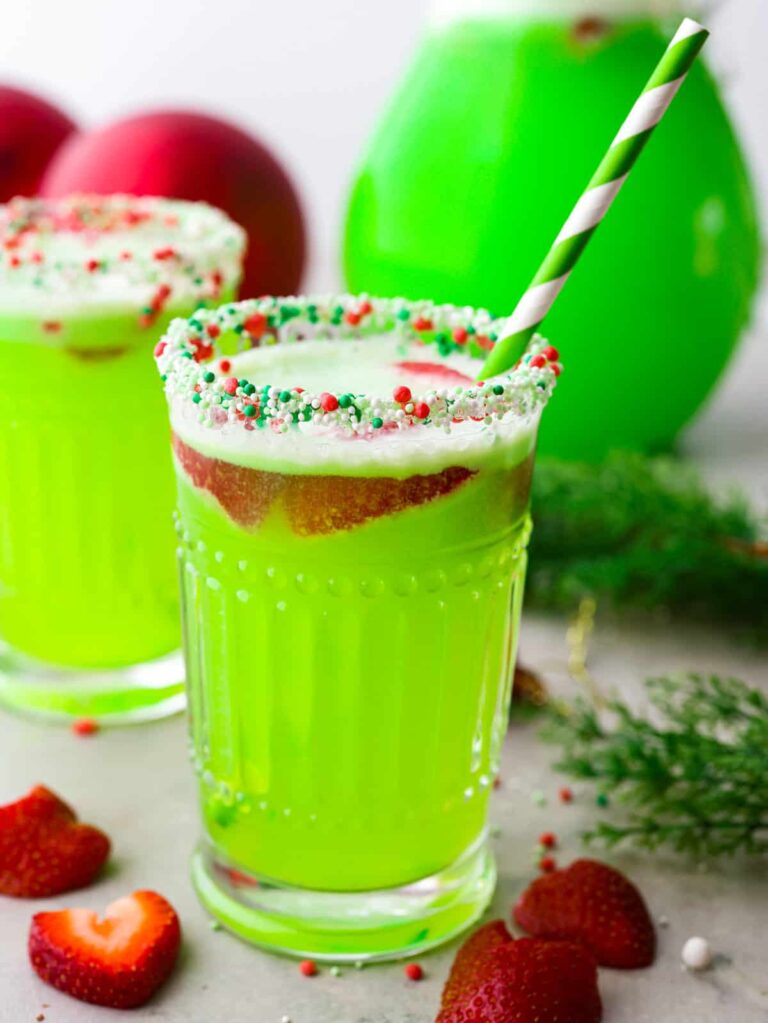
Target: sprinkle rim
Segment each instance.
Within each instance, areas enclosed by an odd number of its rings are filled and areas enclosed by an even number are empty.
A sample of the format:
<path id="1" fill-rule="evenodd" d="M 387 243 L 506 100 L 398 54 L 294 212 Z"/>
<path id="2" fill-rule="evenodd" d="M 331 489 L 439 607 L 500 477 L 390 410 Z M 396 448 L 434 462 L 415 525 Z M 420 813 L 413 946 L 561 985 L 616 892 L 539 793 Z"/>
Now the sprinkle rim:
<path id="1" fill-rule="evenodd" d="M 433 345 L 442 359 L 458 350 L 483 360 L 506 320 L 492 317 L 487 310 L 421 301 L 345 294 L 315 296 L 265 297 L 226 304 L 214 309 L 201 309 L 187 319 L 176 318 L 155 348 L 155 356 L 170 402 L 181 401 L 187 410 L 195 407 L 199 423 L 217 429 L 233 423 L 251 431 L 268 426 L 282 433 L 306 423 L 357 433 L 372 433 L 384 428 L 430 426 L 449 432 L 454 424 L 474 419 L 488 425 L 507 416 L 529 417 L 547 403 L 561 370 L 558 352 L 537 334 L 513 370 L 472 386 L 454 386 L 412 394 L 408 388 L 396 387 L 389 397 L 337 391 L 310 392 L 299 386 L 279 386 L 231 377 L 228 357 L 251 348 L 276 343 L 305 343 L 326 339 L 359 340 L 395 331 L 405 343 L 414 341 Z M 221 338 L 237 335 L 236 352 L 222 351 Z"/>
<path id="2" fill-rule="evenodd" d="M 62 301 L 81 303 L 83 312 L 93 303 L 109 308 L 116 306 L 137 312 L 140 326 L 147 327 L 176 302 L 220 301 L 222 294 L 233 291 L 240 279 L 247 241 L 246 232 L 223 211 L 207 203 L 156 196 L 137 196 L 126 194 L 75 193 L 59 198 L 17 196 L 0 205 L 0 290 L 4 292 L 3 316 L 27 316 L 45 320 L 46 305 Z M 58 236 L 71 239 L 71 251 L 47 253 L 45 245 Z M 37 296 L 37 311 L 22 301 L 17 309 L 13 299 L 26 291 Z M 143 234 L 140 228 L 150 222 L 161 228 L 157 239 Z"/>

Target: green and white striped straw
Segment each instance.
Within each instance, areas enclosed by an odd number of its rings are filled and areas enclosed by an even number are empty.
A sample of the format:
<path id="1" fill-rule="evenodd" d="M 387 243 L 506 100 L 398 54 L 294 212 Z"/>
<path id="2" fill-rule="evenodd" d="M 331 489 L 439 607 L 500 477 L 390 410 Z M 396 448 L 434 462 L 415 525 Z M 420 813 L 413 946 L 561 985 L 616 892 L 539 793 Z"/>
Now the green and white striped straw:
<path id="1" fill-rule="evenodd" d="M 546 258 L 500 334 L 479 375 L 479 379 L 486 379 L 508 370 L 516 363 L 562 289 L 595 230 L 606 214 L 655 128 L 668 108 L 709 35 L 708 31 L 695 21 L 685 18 L 599 166 L 556 239 Z"/>

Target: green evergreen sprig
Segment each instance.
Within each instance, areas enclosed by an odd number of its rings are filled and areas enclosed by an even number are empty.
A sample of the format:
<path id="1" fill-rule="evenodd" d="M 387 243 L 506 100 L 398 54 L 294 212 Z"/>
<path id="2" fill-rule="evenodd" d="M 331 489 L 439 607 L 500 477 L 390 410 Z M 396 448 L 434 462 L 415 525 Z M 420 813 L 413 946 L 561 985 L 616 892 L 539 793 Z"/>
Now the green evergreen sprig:
<path id="1" fill-rule="evenodd" d="M 647 680 L 646 687 L 650 704 L 647 716 L 639 713 L 620 700 L 610 700 L 600 712 L 582 699 L 571 706 L 556 706 L 543 737 L 562 746 L 563 754 L 556 767 L 575 778 L 596 783 L 603 803 L 624 808 L 618 819 L 600 821 L 583 836 L 589 842 L 611 847 L 624 843 L 651 850 L 667 847 L 692 855 L 765 854 L 768 850 L 768 697 L 737 679 L 692 674 Z"/>
<path id="2" fill-rule="evenodd" d="M 671 458 L 651 458 L 629 453 L 616 453 L 598 466 L 544 459 L 537 464 L 533 490 L 533 531 L 526 606 L 570 611 L 587 595 L 616 611 L 663 611 L 673 618 L 698 620 L 748 632 L 758 638 L 768 637 L 768 545 L 761 538 L 761 529 L 743 497 L 731 495 L 722 500 L 712 498 L 691 466 Z"/>

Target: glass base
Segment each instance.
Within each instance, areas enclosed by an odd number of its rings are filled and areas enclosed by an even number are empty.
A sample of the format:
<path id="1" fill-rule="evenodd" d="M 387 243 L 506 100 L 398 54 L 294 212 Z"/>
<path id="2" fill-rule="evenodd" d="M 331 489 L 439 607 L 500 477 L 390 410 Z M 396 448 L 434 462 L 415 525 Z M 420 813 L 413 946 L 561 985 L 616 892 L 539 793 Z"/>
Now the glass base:
<path id="1" fill-rule="evenodd" d="M 0 643 L 0 703 L 7 708 L 46 719 L 63 721 L 84 717 L 100 720 L 106 723 L 125 724 L 158 719 L 182 711 L 185 706 L 183 659 L 178 651 L 144 664 L 105 670 L 62 668 L 29 659 Z"/>
<path id="2" fill-rule="evenodd" d="M 228 929 L 249 942 L 279 954 L 337 962 L 379 961 L 417 955 L 449 940 L 476 922 L 490 902 L 496 884 L 496 867 L 484 836 L 457 861 L 441 872 L 399 888 L 353 893 L 317 891 L 292 887 L 244 872 L 239 867 L 227 862 L 205 842 L 200 845 L 192 861 L 192 882 L 205 908 Z"/>

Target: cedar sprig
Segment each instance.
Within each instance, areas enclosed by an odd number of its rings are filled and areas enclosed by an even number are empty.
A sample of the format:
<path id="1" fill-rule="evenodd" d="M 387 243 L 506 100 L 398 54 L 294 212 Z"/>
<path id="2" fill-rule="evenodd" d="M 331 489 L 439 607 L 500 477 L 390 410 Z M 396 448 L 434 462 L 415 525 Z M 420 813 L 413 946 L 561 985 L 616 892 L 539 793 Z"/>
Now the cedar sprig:
<path id="1" fill-rule="evenodd" d="M 586 841 L 610 847 L 625 843 L 651 850 L 667 847 L 691 855 L 765 854 L 768 850 L 768 700 L 764 694 L 736 679 L 692 674 L 647 680 L 648 714 L 639 713 L 620 700 L 611 700 L 600 712 L 583 699 L 570 706 L 555 706 L 544 737 L 562 746 L 563 754 L 556 766 L 573 777 L 595 783 L 600 793 L 621 810 L 618 818 L 600 821 L 584 835 Z"/>
<path id="2" fill-rule="evenodd" d="M 768 551 L 763 530 L 742 496 L 732 493 L 721 499 L 712 497 L 690 465 L 672 458 L 649 458 L 633 453 L 615 453 L 599 466 L 542 458 L 536 468 L 532 503 L 534 523 L 526 605 L 570 611 L 585 597 L 595 598 L 599 605 L 619 612 L 644 611 L 679 619 L 699 620 L 750 633 L 757 638 L 768 636 Z"/>

